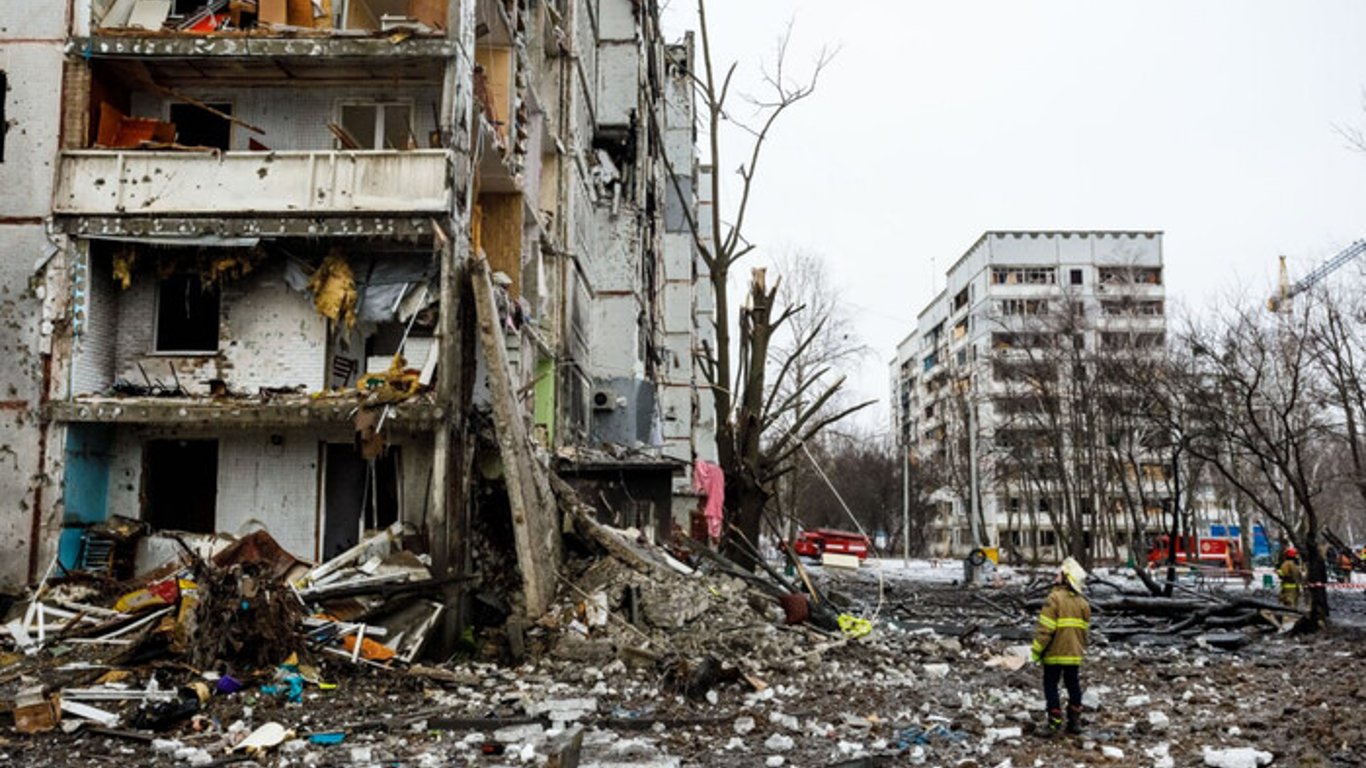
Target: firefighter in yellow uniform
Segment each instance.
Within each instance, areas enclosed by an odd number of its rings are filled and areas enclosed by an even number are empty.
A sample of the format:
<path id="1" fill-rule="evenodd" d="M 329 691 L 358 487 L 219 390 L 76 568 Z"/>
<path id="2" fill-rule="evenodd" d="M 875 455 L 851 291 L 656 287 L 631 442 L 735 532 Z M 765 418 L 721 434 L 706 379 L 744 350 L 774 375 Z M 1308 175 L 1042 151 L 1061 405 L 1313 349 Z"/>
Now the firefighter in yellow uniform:
<path id="1" fill-rule="evenodd" d="M 1295 547 L 1289 545 L 1284 552 L 1284 560 L 1277 571 L 1280 582 L 1280 601 L 1283 605 L 1293 608 L 1297 607 L 1299 600 L 1300 585 L 1302 581 L 1302 572 L 1298 560 L 1298 553 Z"/>
<path id="2" fill-rule="evenodd" d="M 1065 682 L 1068 691 L 1067 733 L 1081 733 L 1082 691 L 1080 681 L 1080 669 L 1089 634 L 1090 606 L 1081 592 L 1088 573 L 1070 556 L 1062 564 L 1040 615 L 1031 651 L 1031 660 L 1044 666 L 1043 684 L 1047 709 L 1049 736 L 1063 729 L 1059 682 Z"/>

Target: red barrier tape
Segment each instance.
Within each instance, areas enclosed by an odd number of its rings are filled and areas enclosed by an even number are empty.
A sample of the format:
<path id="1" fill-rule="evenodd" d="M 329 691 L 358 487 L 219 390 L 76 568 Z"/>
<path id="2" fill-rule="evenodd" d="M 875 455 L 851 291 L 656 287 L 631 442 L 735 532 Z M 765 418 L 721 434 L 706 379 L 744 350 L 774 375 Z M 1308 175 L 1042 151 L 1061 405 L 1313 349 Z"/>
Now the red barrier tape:
<path id="1" fill-rule="evenodd" d="M 1311 589 L 1318 588 L 1352 590 L 1366 590 L 1366 583 L 1311 583 L 1303 585 Z"/>

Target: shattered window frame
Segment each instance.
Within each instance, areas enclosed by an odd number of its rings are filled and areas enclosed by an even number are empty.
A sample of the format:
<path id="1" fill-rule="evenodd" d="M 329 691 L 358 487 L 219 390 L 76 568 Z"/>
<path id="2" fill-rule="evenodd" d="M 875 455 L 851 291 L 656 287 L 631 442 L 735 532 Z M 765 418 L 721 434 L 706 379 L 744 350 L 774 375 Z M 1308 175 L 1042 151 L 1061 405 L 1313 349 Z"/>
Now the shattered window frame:
<path id="1" fill-rule="evenodd" d="M 352 108 L 366 108 L 373 111 L 372 139 L 369 147 L 362 143 L 361 151 L 405 150 L 407 146 L 406 142 L 401 146 L 384 146 L 388 133 L 388 113 L 391 108 L 402 108 L 406 110 L 408 135 L 416 142 L 417 138 L 414 123 L 416 108 L 414 98 L 372 99 L 346 97 L 338 99 L 335 104 L 334 114 L 336 123 L 350 131 L 345 116 L 345 110 Z M 338 140 L 338 149 L 342 149 Z M 359 141 L 360 137 L 352 135 Z"/>

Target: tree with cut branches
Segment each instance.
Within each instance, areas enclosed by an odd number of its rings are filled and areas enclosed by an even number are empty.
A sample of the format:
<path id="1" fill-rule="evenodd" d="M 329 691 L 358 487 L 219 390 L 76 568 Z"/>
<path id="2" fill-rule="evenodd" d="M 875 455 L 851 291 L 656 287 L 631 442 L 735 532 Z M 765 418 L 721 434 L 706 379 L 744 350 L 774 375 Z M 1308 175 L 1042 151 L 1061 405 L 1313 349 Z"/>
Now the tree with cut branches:
<path id="1" fill-rule="evenodd" d="M 707 345 L 699 352 L 699 367 L 714 397 L 719 462 L 725 474 L 726 514 L 739 535 L 730 539 L 729 552 L 744 564 L 752 563 L 751 542 L 757 542 L 776 473 L 823 429 L 871 403 L 867 402 L 833 410 L 827 408 L 844 386 L 844 378 L 811 377 L 805 385 L 786 389 L 787 395 L 769 397 L 792 372 L 789 362 L 777 362 L 774 382 L 769 380 L 775 334 L 803 308 L 799 305 L 782 306 L 778 298 L 779 278 L 769 282 L 763 269 L 754 271 L 738 312 L 732 305 L 730 279 L 739 262 L 758 247 L 744 233 L 769 139 L 784 116 L 815 93 L 821 74 L 833 56 L 823 50 L 805 75 L 795 79 L 787 65 L 791 25 L 777 43 L 773 65 L 762 70 L 762 94 L 743 98 L 753 113 L 747 120 L 732 108 L 737 65 L 733 63 L 720 72 L 716 66 L 705 0 L 697 1 L 702 56 L 701 71 L 692 73 L 703 122 L 704 140 L 715 172 L 710 175 L 710 221 L 703 223 L 688 215 L 688 223 L 715 297 L 715 346 Z M 723 135 L 729 128 L 747 135 L 748 147 L 735 171 L 735 186 L 723 184 L 721 174 L 729 162 L 723 151 Z M 799 333 L 795 347 L 797 355 L 816 342 L 816 335 Z M 678 192 L 683 193 L 676 171 L 668 169 Z"/>

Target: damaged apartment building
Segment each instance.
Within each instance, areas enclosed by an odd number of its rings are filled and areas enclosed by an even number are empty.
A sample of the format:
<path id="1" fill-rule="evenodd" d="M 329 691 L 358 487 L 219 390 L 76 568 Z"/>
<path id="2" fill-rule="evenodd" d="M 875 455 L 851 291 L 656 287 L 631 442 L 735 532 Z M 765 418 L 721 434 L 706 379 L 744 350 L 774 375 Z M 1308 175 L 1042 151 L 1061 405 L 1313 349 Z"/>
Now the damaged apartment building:
<path id="1" fill-rule="evenodd" d="M 439 574 L 480 571 L 480 547 L 505 549 L 544 584 L 554 570 L 528 562 L 554 553 L 558 527 L 546 498 L 529 520 L 520 461 L 554 469 L 614 522 L 666 536 L 692 461 L 715 453 L 693 359 L 710 307 L 683 210 L 698 207 L 690 42 L 664 43 L 654 0 L 75 0 L 0 8 L 0 85 L 8 79 L 3 187 L 6 344 L 16 361 L 3 421 L 15 468 L 3 479 L 16 503 L 4 515 L 6 588 L 39 578 L 55 558 L 66 569 L 100 570 L 118 561 L 120 524 L 208 537 L 264 529 L 296 558 L 322 562 L 397 520 L 427 549 Z M 124 557 L 148 559 L 178 542 L 151 534 Z M 545 595 L 526 595 L 533 613 Z"/>

